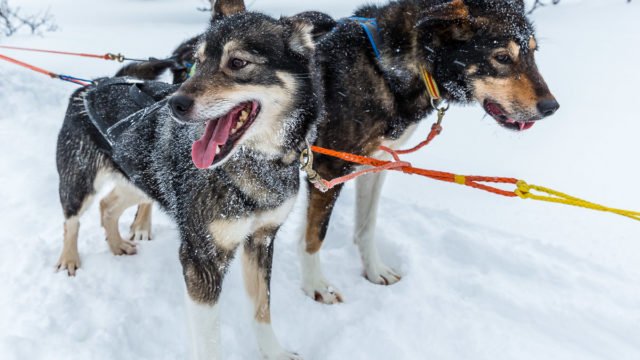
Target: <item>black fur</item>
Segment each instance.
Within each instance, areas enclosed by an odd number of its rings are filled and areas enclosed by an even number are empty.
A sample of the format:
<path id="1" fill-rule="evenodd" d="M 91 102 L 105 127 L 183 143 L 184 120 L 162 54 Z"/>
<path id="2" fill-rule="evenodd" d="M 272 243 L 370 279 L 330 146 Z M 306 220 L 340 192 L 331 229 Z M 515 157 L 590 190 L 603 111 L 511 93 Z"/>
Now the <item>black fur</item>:
<path id="1" fill-rule="evenodd" d="M 208 170 L 196 170 L 191 160 L 191 144 L 203 133 L 204 123 L 181 124 L 173 120 L 170 109 L 166 107 L 137 123 L 121 135 L 111 147 L 107 145 L 87 114 L 84 100 L 89 97 L 105 101 L 96 105 L 111 113 L 105 121 L 111 124 L 140 108 L 132 99 L 113 91 L 90 86 L 73 94 L 59 138 L 57 156 L 60 179 L 60 196 L 66 219 L 77 215 L 89 197 L 95 193 L 94 182 L 99 172 L 115 173 L 133 184 L 158 203 L 177 222 L 182 240 L 180 254 L 189 293 L 199 302 L 209 303 L 217 301 L 223 276 L 234 250 L 218 246 L 208 228 L 215 220 L 244 218 L 257 213 L 269 212 L 296 196 L 299 185 L 299 173 L 296 154 L 313 129 L 321 111 L 315 94 L 318 87 L 313 76 L 313 60 L 292 52 L 288 47 L 288 40 L 297 31 L 290 23 L 275 20 L 259 14 L 246 13 L 217 21 L 204 39 L 208 53 L 207 60 L 200 64 L 198 73 L 181 88 L 181 94 L 192 88 L 205 89 L 209 80 L 222 76 L 218 66 L 222 46 L 231 39 L 241 40 L 247 51 L 255 51 L 269 60 L 260 73 L 265 75 L 245 80 L 227 78 L 228 83 L 242 89 L 242 85 L 278 85 L 279 80 L 271 75 L 277 70 L 290 74 L 296 79 L 296 87 L 290 95 L 292 104 L 283 115 L 296 117 L 295 124 L 285 123 L 285 119 L 272 119 L 286 134 L 286 141 L 280 145 L 279 156 L 268 155 L 244 145 L 222 165 Z M 270 265 L 270 259 L 261 259 L 263 265 Z M 270 224 L 276 231 L 280 224 Z M 271 254 L 271 247 L 261 250 Z M 258 117 L 256 122 L 269 120 Z"/>

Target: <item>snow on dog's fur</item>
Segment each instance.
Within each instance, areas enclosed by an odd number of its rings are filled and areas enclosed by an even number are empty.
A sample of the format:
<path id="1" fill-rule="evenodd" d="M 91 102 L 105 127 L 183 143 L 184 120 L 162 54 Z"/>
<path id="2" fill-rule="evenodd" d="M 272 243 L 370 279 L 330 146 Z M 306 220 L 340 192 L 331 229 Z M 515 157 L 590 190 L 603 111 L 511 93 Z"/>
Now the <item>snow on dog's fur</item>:
<path id="1" fill-rule="evenodd" d="M 269 288 L 274 239 L 293 206 L 299 187 L 298 152 L 312 132 L 321 110 L 315 95 L 318 87 L 312 74 L 314 64 L 310 25 L 300 21 L 278 20 L 257 13 L 241 13 L 217 20 L 201 41 L 196 73 L 171 96 L 167 105 L 134 124 L 109 144 L 101 135 L 81 99 L 91 97 L 99 100 L 96 105 L 108 114 L 110 124 L 128 114 L 134 106 L 132 100 L 119 94 L 128 94 L 128 86 L 120 91 L 102 92 L 100 85 L 84 88 L 73 95 L 59 138 L 57 156 L 60 179 L 60 197 L 66 220 L 64 246 L 58 266 L 73 275 L 80 264 L 77 246 L 79 219 L 106 176 L 117 180 L 117 188 L 100 203 L 109 246 L 116 255 L 135 253 L 135 244 L 121 237 L 117 224 L 124 210 L 132 205 L 156 202 L 173 217 L 179 227 L 181 238 L 180 259 L 187 288 L 193 353 L 196 359 L 215 359 L 220 346 L 217 336 L 217 305 L 225 275 L 238 247 L 243 246 L 243 264 L 246 286 L 255 306 L 255 327 L 260 349 L 266 359 L 298 359 L 297 355 L 283 350 L 270 327 Z"/>

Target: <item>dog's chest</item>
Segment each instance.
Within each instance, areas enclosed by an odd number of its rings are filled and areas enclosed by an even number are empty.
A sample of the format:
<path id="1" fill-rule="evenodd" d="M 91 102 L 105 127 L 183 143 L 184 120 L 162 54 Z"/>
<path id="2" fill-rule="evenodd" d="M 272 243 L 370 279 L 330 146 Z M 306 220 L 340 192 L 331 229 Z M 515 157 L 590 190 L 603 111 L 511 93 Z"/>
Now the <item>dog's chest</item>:
<path id="1" fill-rule="evenodd" d="M 247 216 L 231 218 L 219 218 L 213 221 L 208 227 L 209 231 L 212 236 L 212 241 L 218 246 L 224 249 L 231 250 L 245 241 L 253 234 L 262 229 L 269 229 L 278 228 L 284 222 L 294 206 L 296 197 L 293 196 L 277 207 L 273 209 L 265 211 L 259 211 Z"/>

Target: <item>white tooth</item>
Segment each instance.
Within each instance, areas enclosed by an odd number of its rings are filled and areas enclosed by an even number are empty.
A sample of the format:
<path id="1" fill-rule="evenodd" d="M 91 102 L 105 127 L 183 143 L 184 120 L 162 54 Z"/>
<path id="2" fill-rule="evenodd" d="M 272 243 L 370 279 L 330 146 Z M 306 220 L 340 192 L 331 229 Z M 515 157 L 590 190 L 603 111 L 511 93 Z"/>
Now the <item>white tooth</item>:
<path id="1" fill-rule="evenodd" d="M 216 153 L 215 153 L 216 155 L 220 154 L 221 149 L 220 146 L 216 146 Z"/>

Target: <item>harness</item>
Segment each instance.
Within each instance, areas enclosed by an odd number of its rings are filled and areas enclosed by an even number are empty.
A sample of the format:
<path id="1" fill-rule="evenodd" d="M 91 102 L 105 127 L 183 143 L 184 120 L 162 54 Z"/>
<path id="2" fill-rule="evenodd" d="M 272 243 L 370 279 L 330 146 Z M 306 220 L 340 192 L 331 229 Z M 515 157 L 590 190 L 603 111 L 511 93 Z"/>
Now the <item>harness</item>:
<path id="1" fill-rule="evenodd" d="M 370 42 L 375 55 L 378 60 L 382 59 L 381 58 L 381 53 L 377 44 L 382 42 L 382 38 L 380 32 L 381 30 L 379 26 L 376 18 L 371 18 L 357 17 L 353 16 L 342 20 L 338 23 L 345 23 L 350 21 L 355 22 L 362 27 L 367 37 Z"/>
<path id="2" fill-rule="evenodd" d="M 105 78 L 96 80 L 95 84 L 83 94 L 84 107 L 91 122 L 110 151 L 116 141 L 126 130 L 143 121 L 163 108 L 168 101 L 167 97 L 176 91 L 179 86 L 160 82 L 143 81 L 133 78 Z"/>
<path id="3" fill-rule="evenodd" d="M 380 62 L 382 59 L 380 49 L 378 45 L 382 43 L 381 29 L 376 18 L 372 18 L 358 17 L 354 16 L 339 21 L 339 24 L 354 22 L 361 26 L 361 27 L 367 36 L 377 60 Z M 420 75 L 423 80 L 432 105 L 434 109 L 447 111 L 449 107 L 448 105 L 444 108 L 440 108 L 436 105 L 442 100 L 442 97 L 437 83 L 424 64 L 419 64 Z"/>

